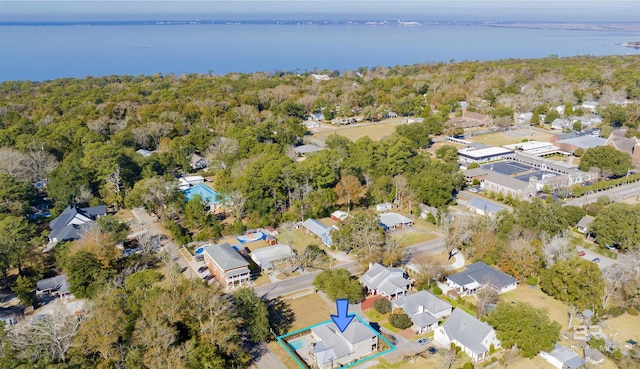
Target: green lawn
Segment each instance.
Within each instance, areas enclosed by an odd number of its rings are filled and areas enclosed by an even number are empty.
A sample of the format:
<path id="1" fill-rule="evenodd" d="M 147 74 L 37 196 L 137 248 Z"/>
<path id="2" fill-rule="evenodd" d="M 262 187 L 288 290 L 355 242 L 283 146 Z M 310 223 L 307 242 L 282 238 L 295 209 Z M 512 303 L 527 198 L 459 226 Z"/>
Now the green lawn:
<path id="1" fill-rule="evenodd" d="M 438 238 L 435 234 L 422 232 L 412 232 L 408 232 L 399 234 L 398 235 L 392 234 L 392 238 L 396 240 L 402 247 L 411 246 L 423 242 L 424 242 Z"/>
<path id="2" fill-rule="evenodd" d="M 365 311 L 363 311 L 363 312 L 368 319 L 375 322 L 379 322 L 388 318 L 384 315 L 379 313 L 374 309 L 369 309 Z"/>

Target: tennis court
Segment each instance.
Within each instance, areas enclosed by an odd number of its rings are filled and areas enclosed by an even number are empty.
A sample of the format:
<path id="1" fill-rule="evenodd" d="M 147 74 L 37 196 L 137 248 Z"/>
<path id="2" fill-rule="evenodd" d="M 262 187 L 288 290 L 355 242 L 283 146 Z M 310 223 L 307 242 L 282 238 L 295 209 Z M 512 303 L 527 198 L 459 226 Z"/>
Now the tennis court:
<path id="1" fill-rule="evenodd" d="M 483 165 L 481 167 L 486 170 L 490 170 L 496 172 L 506 175 L 511 175 L 531 170 L 533 169 L 533 167 L 523 164 L 511 161 L 501 161 L 497 162 Z"/>

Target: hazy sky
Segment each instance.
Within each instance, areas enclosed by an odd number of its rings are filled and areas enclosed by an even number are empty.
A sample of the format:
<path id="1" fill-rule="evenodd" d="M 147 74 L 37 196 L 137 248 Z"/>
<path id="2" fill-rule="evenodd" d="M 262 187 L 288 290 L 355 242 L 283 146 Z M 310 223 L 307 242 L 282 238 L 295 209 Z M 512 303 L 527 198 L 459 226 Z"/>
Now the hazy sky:
<path id="1" fill-rule="evenodd" d="M 270 18 L 291 19 L 298 16 L 304 19 L 329 19 L 350 17 L 354 19 L 389 18 L 400 15 L 421 20 L 473 20 L 496 21 L 503 20 L 580 21 L 635 22 L 640 21 L 640 0 L 618 1 L 594 0 L 532 1 L 512 0 L 404 0 L 400 1 L 366 0 L 283 0 L 279 1 L 265 0 L 194 0 L 145 0 L 131 1 L 113 0 L 29 1 L 0 1 L 0 21 L 69 20 L 99 19 L 103 20 L 192 18 L 196 16 L 200 19 L 259 19 Z"/>

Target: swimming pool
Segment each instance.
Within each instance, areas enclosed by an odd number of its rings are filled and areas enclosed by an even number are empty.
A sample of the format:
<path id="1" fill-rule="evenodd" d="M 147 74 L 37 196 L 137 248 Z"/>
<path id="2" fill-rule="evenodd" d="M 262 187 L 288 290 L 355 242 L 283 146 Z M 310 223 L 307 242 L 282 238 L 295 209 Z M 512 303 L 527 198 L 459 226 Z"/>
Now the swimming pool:
<path id="1" fill-rule="evenodd" d="M 307 341 L 306 337 L 302 337 L 304 338 L 297 339 L 289 342 L 287 343 L 296 351 L 300 350 L 308 344 L 308 339 Z"/>

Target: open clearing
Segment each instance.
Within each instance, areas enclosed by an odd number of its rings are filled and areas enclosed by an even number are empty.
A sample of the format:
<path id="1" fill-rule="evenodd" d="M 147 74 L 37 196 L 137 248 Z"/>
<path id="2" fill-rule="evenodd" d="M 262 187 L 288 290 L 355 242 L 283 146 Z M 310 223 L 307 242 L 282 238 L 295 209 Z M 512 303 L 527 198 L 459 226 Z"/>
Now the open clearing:
<path id="1" fill-rule="evenodd" d="M 361 123 L 353 125 L 345 126 L 325 131 L 315 132 L 312 137 L 319 140 L 324 141 L 331 135 L 334 133 L 348 138 L 353 141 L 355 141 L 362 137 L 368 136 L 373 140 L 379 140 L 392 134 L 397 126 L 402 124 L 406 124 L 406 118 L 402 119 L 392 119 L 374 123 Z"/>
<path id="2" fill-rule="evenodd" d="M 544 308 L 548 309 L 550 319 L 561 324 L 562 329 L 567 329 L 569 307 L 560 301 L 553 298 L 545 294 L 537 286 L 535 289 L 525 284 L 520 284 L 515 291 L 508 292 L 500 296 L 500 301 L 508 302 L 515 301 L 528 303 L 537 308 Z"/>
<path id="3" fill-rule="evenodd" d="M 294 331 L 306 327 L 328 320 L 331 314 L 335 314 L 334 307 L 329 306 L 326 301 L 316 294 L 313 293 L 308 295 L 286 301 L 290 306 L 295 315 L 295 320 L 290 331 Z"/>
<path id="4" fill-rule="evenodd" d="M 476 136 L 465 135 L 465 140 L 482 143 L 492 146 L 499 146 L 521 142 L 523 139 L 534 140 L 544 142 L 548 142 L 553 133 L 542 132 L 535 130 L 531 132 L 527 129 L 522 129 L 522 130 L 484 134 Z"/>
<path id="5" fill-rule="evenodd" d="M 630 339 L 640 342 L 640 317 L 636 316 L 632 316 L 626 313 L 618 317 L 609 319 L 603 324 L 604 332 L 608 335 L 614 335 L 613 339 L 617 344 L 622 344 Z"/>

